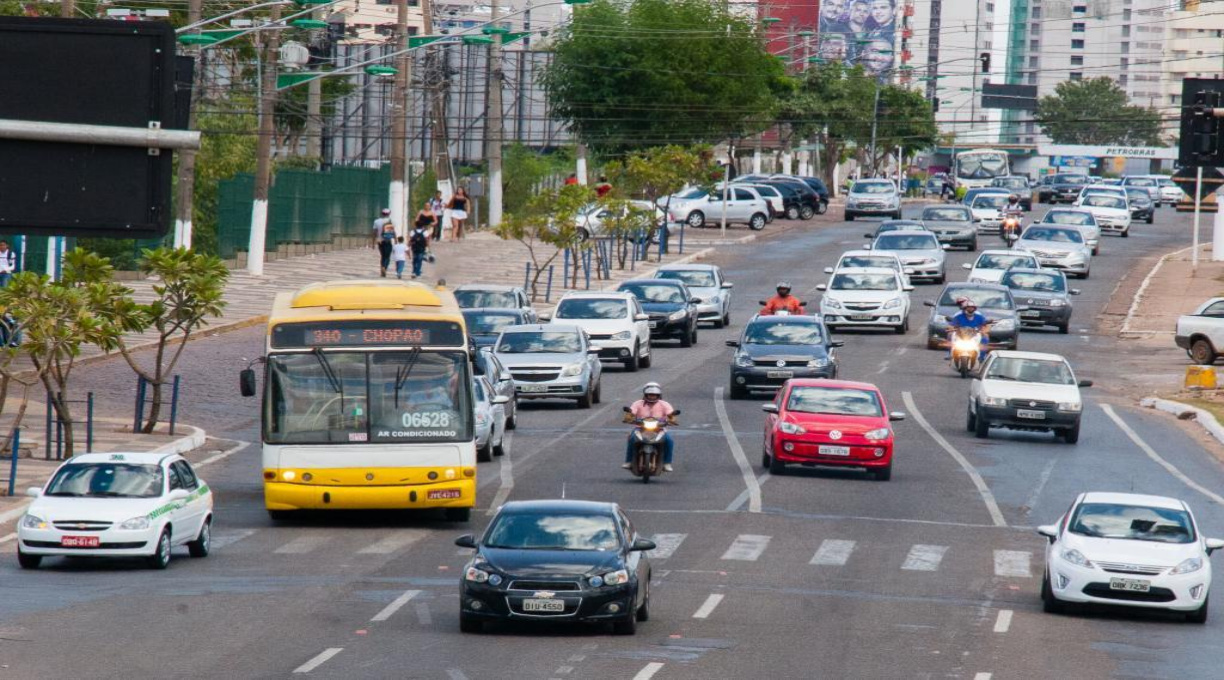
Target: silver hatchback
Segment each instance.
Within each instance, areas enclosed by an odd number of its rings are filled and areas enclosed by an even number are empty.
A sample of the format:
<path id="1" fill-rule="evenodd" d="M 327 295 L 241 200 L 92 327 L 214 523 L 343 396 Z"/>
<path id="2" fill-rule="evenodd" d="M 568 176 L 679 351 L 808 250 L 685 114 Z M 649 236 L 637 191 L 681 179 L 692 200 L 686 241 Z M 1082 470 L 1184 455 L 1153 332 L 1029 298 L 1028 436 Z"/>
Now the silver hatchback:
<path id="1" fill-rule="evenodd" d="M 935 234 L 924 230 L 884 232 L 878 236 L 870 247 L 873 253 L 894 253 L 901 261 L 911 280 L 925 279 L 942 284 L 946 278 L 946 259 L 945 252 L 950 246 L 940 243 Z"/>
<path id="2" fill-rule="evenodd" d="M 592 346 L 585 331 L 577 326 L 561 324 L 532 324 L 506 327 L 502 330 L 494 347 L 494 355 L 509 371 L 514 381 L 518 399 L 565 399 L 576 400 L 579 408 L 589 408 L 601 399 L 601 366 L 598 356 L 599 348 Z"/>

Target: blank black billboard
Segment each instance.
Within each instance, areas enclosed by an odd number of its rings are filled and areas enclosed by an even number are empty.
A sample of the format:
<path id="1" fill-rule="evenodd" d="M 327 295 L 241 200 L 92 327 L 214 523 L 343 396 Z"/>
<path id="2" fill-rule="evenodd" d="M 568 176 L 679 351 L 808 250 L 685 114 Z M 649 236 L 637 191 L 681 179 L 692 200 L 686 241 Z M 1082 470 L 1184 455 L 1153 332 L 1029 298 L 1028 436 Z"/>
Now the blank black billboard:
<path id="1" fill-rule="evenodd" d="M 1025 110 L 1030 111 L 1037 109 L 1037 86 L 1029 85 L 1014 85 L 985 83 L 982 87 L 981 108 L 996 109 Z"/>
<path id="2" fill-rule="evenodd" d="M 17 17 L 0 17 L 0 119 L 147 128 L 154 122 L 165 128 L 182 127 L 175 114 L 175 38 L 172 26 L 161 22 L 133 22 Z M 166 150 L 151 156 L 147 148 L 0 139 L 0 233 L 147 238 L 164 236 L 171 220 L 172 151 Z"/>

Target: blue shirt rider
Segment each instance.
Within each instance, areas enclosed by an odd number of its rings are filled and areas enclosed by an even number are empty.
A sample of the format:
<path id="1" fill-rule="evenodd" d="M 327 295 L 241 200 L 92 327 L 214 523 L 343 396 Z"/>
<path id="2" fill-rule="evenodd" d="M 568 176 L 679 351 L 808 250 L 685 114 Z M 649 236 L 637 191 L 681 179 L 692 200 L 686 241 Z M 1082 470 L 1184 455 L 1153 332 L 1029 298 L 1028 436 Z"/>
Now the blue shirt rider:
<path id="1" fill-rule="evenodd" d="M 980 330 L 982 334 L 981 341 L 983 348 L 980 353 L 979 360 L 985 359 L 985 346 L 988 342 L 987 330 L 991 320 L 977 312 L 977 305 L 971 300 L 965 300 L 960 303 L 961 311 L 949 319 L 949 332 L 959 328 L 970 328 Z M 949 348 L 949 358 L 951 353 Z"/>

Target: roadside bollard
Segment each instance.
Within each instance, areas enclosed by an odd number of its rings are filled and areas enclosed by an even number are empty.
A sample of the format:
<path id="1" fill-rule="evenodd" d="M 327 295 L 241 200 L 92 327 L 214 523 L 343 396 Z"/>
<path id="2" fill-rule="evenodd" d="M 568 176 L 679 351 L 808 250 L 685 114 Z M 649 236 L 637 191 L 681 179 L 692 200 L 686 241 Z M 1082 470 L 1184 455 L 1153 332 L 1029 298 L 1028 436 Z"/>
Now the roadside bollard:
<path id="1" fill-rule="evenodd" d="M 17 476 L 18 462 L 20 447 L 20 428 L 17 428 L 14 432 L 12 445 L 10 474 L 7 492 L 8 496 L 12 497 L 15 492 L 15 484 Z"/>

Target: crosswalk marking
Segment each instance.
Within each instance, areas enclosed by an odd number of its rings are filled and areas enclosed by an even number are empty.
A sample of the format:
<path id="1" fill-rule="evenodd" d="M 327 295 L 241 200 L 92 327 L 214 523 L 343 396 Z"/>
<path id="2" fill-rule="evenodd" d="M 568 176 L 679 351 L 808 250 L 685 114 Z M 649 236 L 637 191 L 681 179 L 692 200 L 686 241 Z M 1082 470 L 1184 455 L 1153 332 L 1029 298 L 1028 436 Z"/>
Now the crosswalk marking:
<path id="1" fill-rule="evenodd" d="M 915 544 L 911 548 L 901 568 L 905 570 L 918 571 L 937 571 L 944 555 L 947 550 L 947 546 Z"/>
<path id="2" fill-rule="evenodd" d="M 651 538 L 656 544 L 656 548 L 649 552 L 649 557 L 653 560 L 660 560 L 670 558 L 680 546 L 688 535 L 681 533 L 668 533 L 666 534 L 656 534 Z"/>
<path id="3" fill-rule="evenodd" d="M 281 554 L 304 554 L 310 552 L 326 543 L 329 539 L 325 536 L 319 535 L 308 535 L 300 537 L 289 542 L 274 550 L 274 553 Z"/>
<path id="4" fill-rule="evenodd" d="M 823 541 L 810 562 L 811 565 L 834 566 L 844 566 L 847 562 L 856 545 L 856 541 L 848 540 L 829 539 Z"/>
<path id="5" fill-rule="evenodd" d="M 429 533 L 422 530 L 405 530 L 393 533 L 359 550 L 358 554 L 391 554 L 425 537 Z"/>
<path id="6" fill-rule="evenodd" d="M 210 549 L 214 551 L 236 543 L 256 533 L 255 529 L 245 529 L 247 530 L 228 531 L 216 534 L 211 537 L 211 545 Z"/>
<path id="7" fill-rule="evenodd" d="M 692 618 L 705 619 L 709 617 L 717 606 L 724 598 L 724 594 L 711 594 L 693 615 Z"/>
<path id="8" fill-rule="evenodd" d="M 764 535 L 741 534 L 737 537 L 721 558 L 725 560 L 750 561 L 757 561 L 768 545 L 772 536 Z"/>
<path id="9" fill-rule="evenodd" d="M 1025 551 L 994 550 L 994 571 L 997 576 L 1008 577 L 1031 578 L 1030 562 L 1032 553 Z"/>

